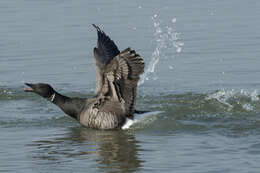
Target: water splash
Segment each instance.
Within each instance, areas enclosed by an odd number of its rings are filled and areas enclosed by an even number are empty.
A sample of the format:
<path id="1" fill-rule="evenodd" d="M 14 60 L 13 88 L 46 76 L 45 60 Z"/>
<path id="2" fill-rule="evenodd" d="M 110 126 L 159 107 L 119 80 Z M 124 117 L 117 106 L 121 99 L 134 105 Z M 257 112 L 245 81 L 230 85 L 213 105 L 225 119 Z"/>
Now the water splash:
<path id="1" fill-rule="evenodd" d="M 146 125 L 151 123 L 157 119 L 157 115 L 161 113 L 163 113 L 163 111 L 152 111 L 154 112 L 149 112 L 141 114 L 135 115 L 135 119 L 134 120 L 130 119 L 127 119 L 126 123 L 125 124 L 122 128 L 124 130 L 128 129 L 134 125 L 135 124 L 139 124 L 137 123 L 141 124 Z"/>
<path id="2" fill-rule="evenodd" d="M 177 20 L 178 19 L 174 18 L 168 24 L 170 25 L 164 25 L 163 21 L 161 20 L 157 14 L 156 14 L 151 17 L 155 31 L 154 32 L 154 41 L 156 42 L 156 46 L 154 51 L 153 51 L 151 60 L 148 64 L 148 66 L 141 78 L 140 82 L 139 80 L 139 85 L 143 84 L 146 81 L 144 80 L 148 80 L 152 79 L 156 81 L 157 77 L 155 73 L 155 70 L 161 58 L 165 58 L 165 59 L 169 58 L 165 55 L 165 52 L 169 51 L 173 53 L 173 54 L 182 52 L 181 51 L 183 46 L 185 44 L 179 41 L 179 35 L 181 34 L 175 31 L 174 26 Z M 169 64 L 169 69 L 172 70 L 174 66 L 170 65 Z"/>
<path id="3" fill-rule="evenodd" d="M 242 108 L 247 111 L 252 111 L 254 110 L 254 106 L 251 104 L 260 100 L 259 99 L 258 93 L 255 89 L 253 92 L 246 91 L 243 89 L 239 90 L 241 91 L 229 90 L 222 89 L 214 93 L 210 94 L 206 97 L 206 100 L 210 100 L 214 99 L 223 104 L 227 106 L 229 111 L 232 111 L 230 110 L 234 109 L 234 105 L 241 105 Z M 244 101 L 245 99 L 247 101 Z M 243 99 L 244 97 L 244 100 Z"/>

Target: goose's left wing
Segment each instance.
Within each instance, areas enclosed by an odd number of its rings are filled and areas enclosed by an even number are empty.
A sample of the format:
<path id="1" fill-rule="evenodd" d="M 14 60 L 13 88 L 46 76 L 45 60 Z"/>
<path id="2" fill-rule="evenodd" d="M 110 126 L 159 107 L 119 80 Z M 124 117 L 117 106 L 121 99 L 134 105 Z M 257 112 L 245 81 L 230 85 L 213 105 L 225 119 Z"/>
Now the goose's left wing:
<path id="1" fill-rule="evenodd" d="M 96 69 L 96 89 L 95 94 L 97 95 L 99 94 L 102 87 L 103 87 L 104 81 L 104 66 L 116 56 L 120 53 L 120 52 L 117 47 L 113 40 L 112 40 L 97 26 L 93 24 L 97 31 L 98 40 L 97 41 L 97 47 L 94 48 L 95 67 Z"/>

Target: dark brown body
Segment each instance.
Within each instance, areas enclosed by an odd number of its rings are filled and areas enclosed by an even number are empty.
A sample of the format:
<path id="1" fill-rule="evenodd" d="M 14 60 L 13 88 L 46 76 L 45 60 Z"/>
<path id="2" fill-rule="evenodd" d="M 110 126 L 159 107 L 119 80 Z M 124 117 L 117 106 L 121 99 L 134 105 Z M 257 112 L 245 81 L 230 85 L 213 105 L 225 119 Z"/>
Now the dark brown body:
<path id="1" fill-rule="evenodd" d="M 92 99 L 88 99 L 87 103 L 80 114 L 79 119 L 80 124 L 81 124 L 86 127 L 90 128 L 101 129 L 116 129 L 121 128 L 124 124 L 126 120 L 124 106 L 120 103 L 116 101 L 104 101 L 104 99 L 98 99 L 94 98 Z"/>

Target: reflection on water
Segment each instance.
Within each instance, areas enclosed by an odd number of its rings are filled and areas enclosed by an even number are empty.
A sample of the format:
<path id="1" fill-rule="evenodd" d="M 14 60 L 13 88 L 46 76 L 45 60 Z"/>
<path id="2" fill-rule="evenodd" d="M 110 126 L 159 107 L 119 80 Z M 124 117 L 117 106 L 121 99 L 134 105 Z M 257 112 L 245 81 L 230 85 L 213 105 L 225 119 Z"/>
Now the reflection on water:
<path id="1" fill-rule="evenodd" d="M 31 146 L 36 147 L 36 149 L 33 149 L 32 156 L 34 161 L 36 159 L 36 164 L 41 165 L 47 165 L 49 166 L 53 164 L 57 167 L 62 167 L 62 164 L 69 164 L 73 162 L 78 161 L 76 165 L 80 165 L 84 169 L 90 167 L 94 167 L 104 171 L 115 172 L 133 172 L 138 170 L 141 166 L 142 162 L 138 157 L 138 152 L 140 149 L 138 143 L 133 135 L 127 132 L 123 131 L 100 131 L 82 128 L 83 127 L 75 127 L 68 129 L 69 131 L 64 134 L 55 136 L 54 138 L 49 138 L 45 140 L 34 141 Z M 93 161 L 97 164 L 93 166 Z"/>

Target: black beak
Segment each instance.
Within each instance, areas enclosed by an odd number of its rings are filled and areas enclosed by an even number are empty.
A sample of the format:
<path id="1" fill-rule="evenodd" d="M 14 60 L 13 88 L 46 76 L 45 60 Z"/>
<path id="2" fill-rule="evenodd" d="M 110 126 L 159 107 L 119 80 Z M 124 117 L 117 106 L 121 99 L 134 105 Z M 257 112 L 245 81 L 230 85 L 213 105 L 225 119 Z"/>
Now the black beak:
<path id="1" fill-rule="evenodd" d="M 24 88 L 24 91 L 27 92 L 34 92 L 34 91 L 33 87 L 34 89 L 34 84 L 26 83 L 24 84 L 28 86 L 31 88 Z"/>

